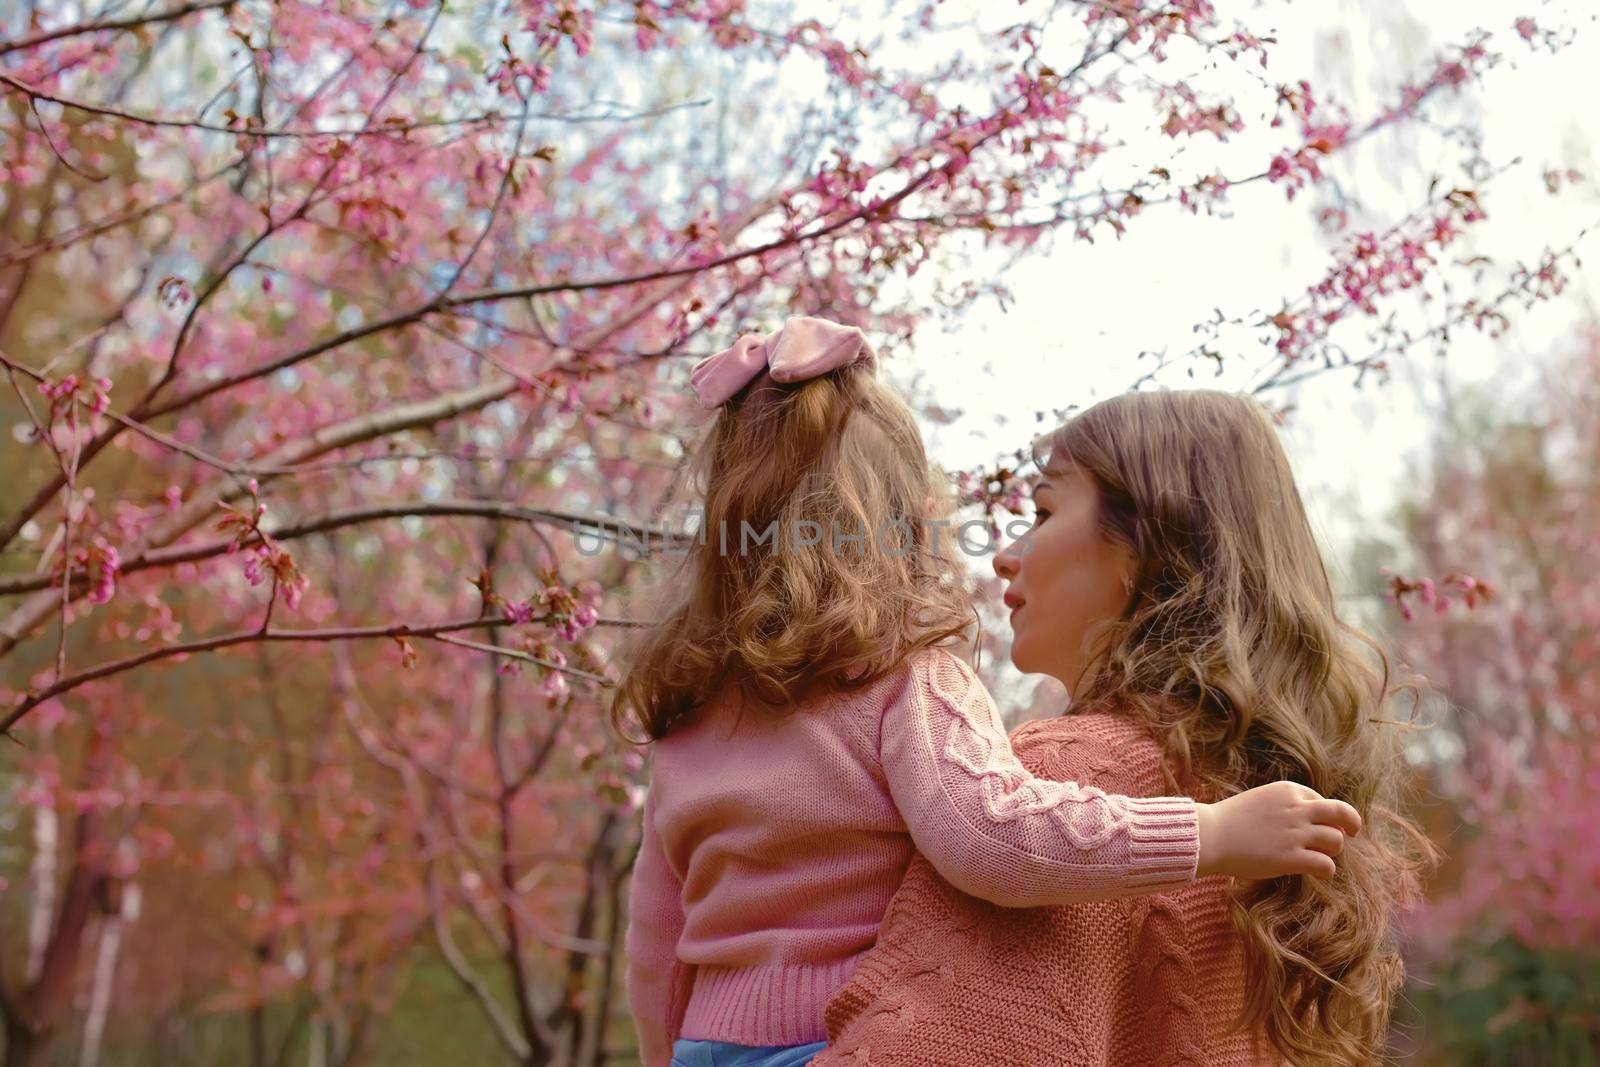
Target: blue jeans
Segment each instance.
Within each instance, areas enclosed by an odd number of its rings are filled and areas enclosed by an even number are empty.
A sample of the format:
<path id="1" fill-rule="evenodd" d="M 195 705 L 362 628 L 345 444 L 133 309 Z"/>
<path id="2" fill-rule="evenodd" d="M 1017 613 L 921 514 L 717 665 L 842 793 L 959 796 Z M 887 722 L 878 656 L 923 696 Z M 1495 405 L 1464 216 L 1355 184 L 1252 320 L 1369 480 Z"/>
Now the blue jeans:
<path id="1" fill-rule="evenodd" d="M 685 1039 L 680 1038 L 673 1045 L 671 1067 L 802 1067 L 826 1047 L 826 1042 L 817 1042 L 803 1045 L 753 1047 L 717 1041 Z"/>

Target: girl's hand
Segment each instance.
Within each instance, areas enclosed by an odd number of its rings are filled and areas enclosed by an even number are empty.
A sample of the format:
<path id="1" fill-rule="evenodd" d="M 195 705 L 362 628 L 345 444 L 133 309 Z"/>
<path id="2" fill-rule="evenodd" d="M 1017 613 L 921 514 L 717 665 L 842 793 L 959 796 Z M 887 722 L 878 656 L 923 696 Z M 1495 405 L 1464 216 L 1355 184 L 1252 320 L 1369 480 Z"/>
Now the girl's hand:
<path id="1" fill-rule="evenodd" d="M 1342 852 L 1346 835 L 1354 836 L 1361 831 L 1361 815 L 1344 801 L 1327 799 L 1308 787 L 1287 780 L 1244 791 L 1214 804 L 1197 804 L 1200 852 L 1196 878 L 1218 873 L 1251 880 L 1290 875 L 1311 875 L 1326 879 L 1337 873 L 1334 858 Z"/>

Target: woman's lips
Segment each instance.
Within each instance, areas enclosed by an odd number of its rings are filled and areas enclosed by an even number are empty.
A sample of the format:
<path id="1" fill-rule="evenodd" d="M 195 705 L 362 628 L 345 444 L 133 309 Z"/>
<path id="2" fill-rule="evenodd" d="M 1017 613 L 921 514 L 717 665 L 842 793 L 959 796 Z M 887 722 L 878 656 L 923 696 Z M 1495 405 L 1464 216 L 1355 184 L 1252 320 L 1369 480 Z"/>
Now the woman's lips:
<path id="1" fill-rule="evenodd" d="M 1009 618 L 1014 622 L 1015 618 L 1025 603 L 1024 599 L 1012 589 L 1008 589 L 1003 595 L 1002 600 L 1009 610 Z"/>

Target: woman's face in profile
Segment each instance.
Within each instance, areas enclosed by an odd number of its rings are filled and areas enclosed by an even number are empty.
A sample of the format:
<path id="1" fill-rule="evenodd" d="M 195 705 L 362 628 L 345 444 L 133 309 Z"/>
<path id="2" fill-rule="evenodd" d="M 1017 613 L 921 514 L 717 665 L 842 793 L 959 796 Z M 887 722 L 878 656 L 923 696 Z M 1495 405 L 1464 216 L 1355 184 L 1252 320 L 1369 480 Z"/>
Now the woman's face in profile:
<path id="1" fill-rule="evenodd" d="M 1090 478 L 1073 465 L 1048 468 L 1034 491 L 1035 515 L 1031 530 L 995 557 L 994 571 L 1008 583 L 1005 598 L 1014 632 L 1011 655 L 1019 671 L 1052 675 L 1073 691 L 1080 688 L 1081 675 L 1092 650 L 1084 646 L 1095 623 L 1121 616 L 1136 563 L 1130 550 L 1103 537 L 1097 525 L 1098 495 Z"/>

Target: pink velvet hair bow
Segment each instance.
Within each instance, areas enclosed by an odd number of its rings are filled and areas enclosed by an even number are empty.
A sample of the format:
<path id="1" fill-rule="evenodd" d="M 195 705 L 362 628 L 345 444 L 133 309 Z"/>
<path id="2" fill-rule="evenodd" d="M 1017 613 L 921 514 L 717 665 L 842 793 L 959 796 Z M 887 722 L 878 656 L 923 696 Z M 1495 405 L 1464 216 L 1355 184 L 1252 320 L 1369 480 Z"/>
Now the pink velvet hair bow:
<path id="1" fill-rule="evenodd" d="M 740 391 L 765 368 L 776 382 L 790 383 L 812 378 L 859 361 L 871 362 L 876 356 L 861 329 L 811 316 L 789 316 L 781 329 L 764 337 L 754 333 L 742 335 L 730 347 L 700 361 L 691 372 L 691 385 L 704 408 L 716 408 Z"/>

